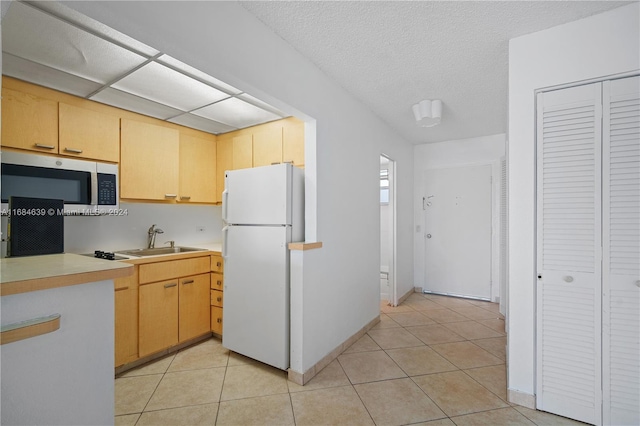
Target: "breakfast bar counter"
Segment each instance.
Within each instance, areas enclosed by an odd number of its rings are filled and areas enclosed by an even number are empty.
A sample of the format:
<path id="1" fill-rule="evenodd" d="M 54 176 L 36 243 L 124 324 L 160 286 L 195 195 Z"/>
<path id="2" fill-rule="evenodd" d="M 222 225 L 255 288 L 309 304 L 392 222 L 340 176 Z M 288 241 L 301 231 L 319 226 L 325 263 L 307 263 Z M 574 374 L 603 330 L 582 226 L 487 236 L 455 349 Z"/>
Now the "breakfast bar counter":
<path id="1" fill-rule="evenodd" d="M 0 424 L 66 424 L 112 424 L 114 416 L 114 279 L 132 274 L 134 267 L 126 263 L 103 260 L 72 254 L 46 255 L 0 259 L 0 317 L 2 324 L 0 339 L 1 374 L 0 395 Z"/>

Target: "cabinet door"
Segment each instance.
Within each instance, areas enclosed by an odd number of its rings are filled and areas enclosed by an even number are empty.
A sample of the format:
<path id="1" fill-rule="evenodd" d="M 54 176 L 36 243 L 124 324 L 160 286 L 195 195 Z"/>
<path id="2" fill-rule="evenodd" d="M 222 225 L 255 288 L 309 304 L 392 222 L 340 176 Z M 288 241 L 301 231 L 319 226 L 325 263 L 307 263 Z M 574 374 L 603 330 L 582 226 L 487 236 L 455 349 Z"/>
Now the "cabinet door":
<path id="1" fill-rule="evenodd" d="M 253 133 L 253 167 L 265 166 L 268 165 L 282 163 L 282 127 L 278 126 L 278 127 Z"/>
<path id="2" fill-rule="evenodd" d="M 179 160 L 179 201 L 186 202 L 215 203 L 217 198 L 216 193 L 216 142 L 212 140 L 208 140 L 181 133 L 180 137 Z"/>
<path id="3" fill-rule="evenodd" d="M 222 335 L 223 321 L 223 308 L 214 306 L 211 306 L 211 331 L 219 335 Z"/>
<path id="4" fill-rule="evenodd" d="M 304 166 L 305 163 L 304 158 L 304 122 L 297 122 L 295 123 L 287 122 L 283 128 L 283 162 L 290 162 L 294 165 L 300 167 Z"/>
<path id="5" fill-rule="evenodd" d="M 225 172 L 233 169 L 233 141 L 230 137 L 229 139 L 218 139 L 216 143 L 217 159 L 217 181 L 216 202 L 222 202 L 222 195 L 225 185 Z"/>
<path id="6" fill-rule="evenodd" d="M 233 148 L 233 170 L 248 168 L 253 167 L 252 139 L 252 135 L 248 134 L 247 135 L 237 136 L 232 138 Z"/>
<path id="7" fill-rule="evenodd" d="M 167 348 L 178 343 L 178 300 L 179 294 L 178 279 L 139 286 L 139 356 L 143 357 Z"/>
<path id="8" fill-rule="evenodd" d="M 121 198 L 155 200 L 167 200 L 176 199 L 178 192 L 179 140 L 179 134 L 178 130 L 156 125 L 126 119 L 122 119 L 121 126 L 121 155 L 120 168 Z"/>
<path id="9" fill-rule="evenodd" d="M 1 117 L 2 121 L 1 140 L 2 146 L 38 151 L 58 153 L 58 107 L 57 102 L 45 99 L 29 94 L 9 89 L 2 88 Z"/>
<path id="10" fill-rule="evenodd" d="M 179 279 L 179 341 L 182 342 L 202 335 L 210 331 L 210 275 L 209 273 Z"/>
<path id="11" fill-rule="evenodd" d="M 115 288 L 115 367 L 134 361 L 138 358 L 138 267 L 134 266 L 134 273 L 127 277 L 119 278 L 114 280 Z"/>
<path id="12" fill-rule="evenodd" d="M 223 291 L 224 285 L 223 275 L 222 273 L 218 273 L 212 272 L 211 275 L 211 289 L 222 291 Z"/>
<path id="13" fill-rule="evenodd" d="M 120 121 L 118 117 L 66 104 L 60 102 L 59 107 L 59 154 L 113 162 L 119 162 L 120 152 Z"/>

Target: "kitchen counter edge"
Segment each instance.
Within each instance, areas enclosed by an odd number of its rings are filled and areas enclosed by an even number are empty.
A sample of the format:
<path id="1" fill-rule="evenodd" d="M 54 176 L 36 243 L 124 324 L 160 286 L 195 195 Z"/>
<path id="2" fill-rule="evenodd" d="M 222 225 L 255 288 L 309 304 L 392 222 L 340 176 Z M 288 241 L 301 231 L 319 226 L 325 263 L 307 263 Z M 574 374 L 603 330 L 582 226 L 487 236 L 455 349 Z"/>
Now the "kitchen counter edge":
<path id="1" fill-rule="evenodd" d="M 133 266 L 123 262 L 115 262 L 74 254 L 63 253 L 37 256 L 13 257 L 0 259 L 0 296 L 4 296 L 75 285 L 114 279 L 127 276 L 133 274 Z"/>

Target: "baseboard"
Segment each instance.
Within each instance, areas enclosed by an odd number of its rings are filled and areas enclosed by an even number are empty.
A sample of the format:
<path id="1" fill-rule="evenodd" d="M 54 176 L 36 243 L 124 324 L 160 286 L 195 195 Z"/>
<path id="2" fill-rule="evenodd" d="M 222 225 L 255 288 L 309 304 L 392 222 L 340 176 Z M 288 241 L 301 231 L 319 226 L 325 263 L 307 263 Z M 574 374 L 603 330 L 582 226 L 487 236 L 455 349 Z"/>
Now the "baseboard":
<path id="1" fill-rule="evenodd" d="M 115 368 L 115 375 L 116 377 L 130 370 L 163 357 L 169 354 L 177 352 L 182 349 L 200 342 L 207 340 L 213 336 L 220 336 L 210 332 L 207 333 L 192 339 L 166 349 L 138 359 Z"/>
<path id="2" fill-rule="evenodd" d="M 419 293 L 423 293 L 423 287 L 414 287 L 414 292 Z"/>
<path id="3" fill-rule="evenodd" d="M 536 409 L 535 395 L 530 394 L 515 390 L 511 389 L 507 389 L 507 396 L 508 402 L 512 403 L 532 409 Z"/>
<path id="4" fill-rule="evenodd" d="M 402 303 L 410 296 L 415 292 L 415 289 L 410 289 L 412 290 L 407 291 L 404 295 L 400 297 L 398 301 L 398 305 L 400 305 Z"/>
<path id="5" fill-rule="evenodd" d="M 361 329 L 338 346 L 314 365 L 303 373 L 288 369 L 288 380 L 302 386 L 310 381 L 313 377 L 334 360 L 343 352 L 368 332 L 375 325 L 380 322 L 380 316 L 377 316 Z"/>

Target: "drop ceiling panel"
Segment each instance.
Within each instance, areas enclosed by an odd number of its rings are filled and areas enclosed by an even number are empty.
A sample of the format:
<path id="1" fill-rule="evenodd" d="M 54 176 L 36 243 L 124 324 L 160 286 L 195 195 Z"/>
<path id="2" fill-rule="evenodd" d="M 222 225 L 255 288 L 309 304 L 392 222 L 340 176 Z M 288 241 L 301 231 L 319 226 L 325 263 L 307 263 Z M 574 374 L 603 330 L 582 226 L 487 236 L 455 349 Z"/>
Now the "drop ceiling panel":
<path id="1" fill-rule="evenodd" d="M 9 76 L 27 81 L 36 84 L 81 97 L 85 97 L 101 87 L 99 83 L 94 82 L 39 64 L 5 53 L 2 54 L 2 73 Z"/>
<path id="2" fill-rule="evenodd" d="M 227 94 L 157 63 L 151 62 L 112 85 L 113 87 L 184 111 L 188 111 L 228 97 Z"/>
<path id="3" fill-rule="evenodd" d="M 59 19 L 19 2 L 13 3 L 2 22 L 2 46 L 4 52 L 100 83 L 106 83 L 144 62 L 145 58 L 107 41 L 84 31 Z"/>
<path id="4" fill-rule="evenodd" d="M 236 98 L 230 98 L 209 106 L 193 111 L 194 114 L 207 118 L 232 126 L 239 128 L 247 127 L 262 123 L 279 119 L 281 117 Z"/>
<path id="5" fill-rule="evenodd" d="M 106 88 L 90 98 L 92 100 L 127 110 L 164 120 L 182 113 L 182 111 L 125 92 L 110 88 Z"/>
<path id="6" fill-rule="evenodd" d="M 288 115 L 276 108 L 246 93 L 243 93 L 237 96 L 237 97 L 253 105 L 275 114 L 281 117 L 285 117 Z"/>
<path id="7" fill-rule="evenodd" d="M 241 94 L 240 90 L 196 69 L 166 54 L 158 58 L 157 61 L 179 70 L 187 74 L 199 79 L 212 85 L 229 94 Z"/>
<path id="8" fill-rule="evenodd" d="M 237 130 L 237 128 L 198 116 L 187 113 L 168 120 L 170 122 L 181 125 L 216 134 L 219 134 Z"/>
<path id="9" fill-rule="evenodd" d="M 67 7 L 56 1 L 44 0 L 46 1 L 35 1 L 31 2 L 39 8 L 60 17 L 69 22 L 82 28 L 89 29 L 93 33 L 128 48 L 145 56 L 151 57 L 157 55 L 159 51 L 143 43 L 113 29 L 74 10 Z"/>

